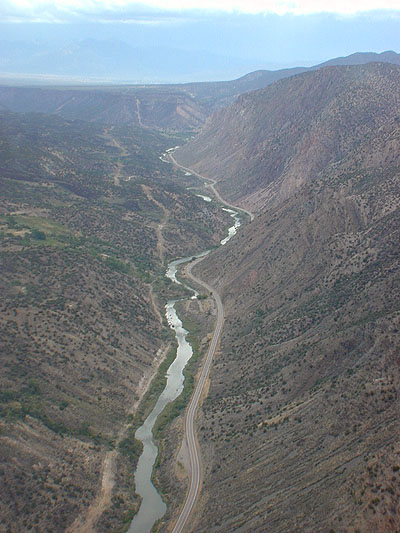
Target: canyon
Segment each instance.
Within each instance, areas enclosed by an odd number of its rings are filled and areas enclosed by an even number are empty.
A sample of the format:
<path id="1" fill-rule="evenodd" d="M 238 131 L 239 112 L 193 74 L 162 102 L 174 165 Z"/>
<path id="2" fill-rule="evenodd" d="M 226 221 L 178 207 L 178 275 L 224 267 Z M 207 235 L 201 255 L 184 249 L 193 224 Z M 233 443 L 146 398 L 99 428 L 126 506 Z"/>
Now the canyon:
<path id="1" fill-rule="evenodd" d="M 133 492 L 133 474 L 140 450 L 133 433 L 155 404 L 174 342 L 163 316 L 163 305 L 170 299 L 184 297 L 186 290 L 165 280 L 164 271 L 168 261 L 215 247 L 205 259 L 191 267 L 193 275 L 219 294 L 224 311 L 223 330 L 194 422 L 202 460 L 201 492 L 186 527 L 187 531 L 347 531 L 396 531 L 400 528 L 399 365 L 400 291 L 399 283 L 400 67 L 386 62 L 325 67 L 298 73 L 242 95 L 224 94 L 218 104 L 169 91 L 162 107 L 155 104 L 164 88 L 122 98 L 113 91 L 80 91 L 81 103 L 74 109 L 75 93 L 62 90 L 0 88 L 0 102 L 14 109 L 1 112 L 0 168 L 1 188 L 0 218 L 2 286 L 1 339 L 1 528 L 31 531 L 126 531 L 141 502 Z M 187 397 L 167 412 L 154 430 L 161 447 L 154 479 L 169 507 L 157 530 L 171 531 L 190 481 L 181 447 Z M 196 382 L 215 326 L 215 304 L 204 290 L 200 298 L 179 305 L 196 354 L 188 383 Z M 221 199 L 255 214 L 225 246 L 217 248 L 232 220 L 218 205 Z M 79 111 L 89 99 L 94 103 L 83 117 Z M 48 108 L 23 107 L 38 100 Z M 179 169 L 166 156 L 172 152 Z"/>
<path id="2" fill-rule="evenodd" d="M 178 162 L 218 181 L 216 187 L 233 202 L 256 211 L 256 216 L 225 249 L 217 250 L 193 271 L 220 292 L 226 316 L 220 349 L 211 373 L 209 393 L 198 416 L 199 440 L 205 462 L 204 484 L 192 531 L 378 531 L 396 531 L 399 527 L 398 468 L 399 312 L 399 260 L 397 243 L 399 234 L 399 67 L 374 64 L 360 67 L 331 67 L 278 82 L 267 89 L 241 96 L 233 106 L 214 114 L 197 138 L 175 153 Z"/>

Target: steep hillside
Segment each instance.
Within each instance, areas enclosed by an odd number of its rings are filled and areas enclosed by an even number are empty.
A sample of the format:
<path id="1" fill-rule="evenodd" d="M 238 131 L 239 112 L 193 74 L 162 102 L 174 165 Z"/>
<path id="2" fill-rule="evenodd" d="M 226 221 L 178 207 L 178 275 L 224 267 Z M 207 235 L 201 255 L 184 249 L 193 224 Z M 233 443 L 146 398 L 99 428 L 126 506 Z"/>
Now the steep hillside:
<path id="1" fill-rule="evenodd" d="M 198 434 L 205 464 L 204 485 L 192 531 L 347 532 L 398 531 L 400 527 L 400 433 L 399 428 L 400 354 L 400 261 L 398 244 L 400 235 L 400 124 L 397 109 L 389 110 L 399 100 L 398 70 L 377 65 L 367 69 L 330 70 L 290 80 L 292 85 L 284 84 L 285 94 L 292 94 L 291 112 L 304 121 L 320 83 L 334 109 L 316 98 L 319 131 L 330 132 L 335 124 L 336 144 L 328 144 L 324 157 L 332 153 L 331 164 L 313 174 L 310 169 L 320 158 L 318 153 L 308 165 L 309 145 L 300 138 L 294 156 L 305 163 L 298 166 L 300 186 L 292 194 L 274 198 L 274 206 L 263 210 L 237 237 L 198 266 L 196 273 L 216 286 L 223 297 L 226 319 L 219 355 L 211 373 L 209 393 L 198 419 Z M 346 73 L 368 79 L 370 99 L 359 101 L 366 90 L 346 83 Z M 271 91 L 242 99 L 241 110 L 256 118 L 256 102 Z M 336 91 L 337 75 L 347 89 L 332 99 L 328 77 Z M 285 114 L 280 130 L 294 128 Z M 304 84 L 313 92 L 309 98 L 298 88 Z M 355 105 L 361 115 L 343 115 Z M 228 138 L 232 132 L 220 129 L 221 137 Z M 354 139 L 340 125 L 351 128 Z M 272 116 L 275 129 L 279 129 L 278 119 Z M 273 159 L 268 163 L 272 169 L 279 162 Z M 345 157 L 337 161 L 345 147 Z M 246 101 L 254 106 L 248 111 Z"/>
<path id="2" fill-rule="evenodd" d="M 170 345 L 170 338 L 162 318 L 162 304 L 170 289 L 163 280 L 164 260 L 217 243 L 225 223 L 217 209 L 182 189 L 171 167 L 159 159 L 159 155 L 177 140 L 139 129 L 112 128 L 44 115 L 2 113 L 0 149 L 0 241 L 1 297 L 0 314 L 0 531 L 64 531 L 78 518 L 73 530 L 89 531 L 88 515 L 98 531 L 110 531 L 132 516 L 138 503 L 133 494 L 132 477 L 137 450 L 124 440 L 126 427 L 151 376 Z"/>
<path id="3" fill-rule="evenodd" d="M 175 87 L 183 87 L 206 103 L 208 103 L 215 108 L 225 106 L 231 103 L 240 95 L 246 92 L 257 90 L 266 87 L 279 80 L 290 77 L 304 72 L 316 70 L 327 66 L 344 65 L 357 65 L 375 62 L 382 62 L 400 65 L 400 55 L 392 51 L 387 51 L 380 53 L 357 53 L 344 57 L 335 58 L 321 64 L 310 67 L 298 67 L 275 70 L 260 70 L 249 73 L 235 80 L 229 81 L 194 83 L 189 83 Z"/>
<path id="4" fill-rule="evenodd" d="M 400 81 L 400 67 L 386 64 L 374 63 L 363 66 L 330 67 L 282 80 L 262 90 L 243 95 L 229 108 L 217 111 L 207 122 L 202 131 L 194 140 L 176 152 L 176 157 L 179 162 L 217 180 L 220 191 L 228 198 L 254 210 L 273 205 L 273 201 L 288 197 L 302 185 L 315 179 L 330 165 L 344 157 L 362 142 L 366 135 L 382 126 L 386 120 L 400 115 L 400 102 L 398 88 Z"/>

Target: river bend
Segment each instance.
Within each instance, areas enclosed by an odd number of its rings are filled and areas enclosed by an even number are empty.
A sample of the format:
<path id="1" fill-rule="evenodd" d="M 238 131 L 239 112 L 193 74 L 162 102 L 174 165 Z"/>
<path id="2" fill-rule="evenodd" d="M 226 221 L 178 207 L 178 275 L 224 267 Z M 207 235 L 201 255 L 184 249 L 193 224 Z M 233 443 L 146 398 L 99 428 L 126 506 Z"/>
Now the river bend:
<path id="1" fill-rule="evenodd" d="M 178 300 L 170 300 L 166 305 L 166 317 L 169 325 L 175 333 L 178 346 L 176 357 L 167 372 L 167 382 L 165 388 L 159 397 L 153 409 L 144 422 L 136 431 L 135 438 L 143 442 L 143 450 L 138 462 L 135 474 L 136 493 L 142 498 L 141 505 L 130 526 L 128 533 L 149 533 L 156 521 L 162 518 L 166 511 L 166 505 L 151 481 L 153 468 L 158 454 L 158 449 L 153 439 L 153 429 L 157 419 L 167 404 L 173 401 L 182 393 L 184 385 L 184 377 L 183 370 L 193 354 L 192 348 L 186 339 L 188 331 L 184 329 L 176 311 L 175 305 Z M 182 284 L 176 277 L 179 266 L 190 261 L 194 258 L 199 258 L 208 254 L 211 250 L 206 250 L 196 255 L 175 260 L 169 263 L 166 273 L 167 277 L 175 283 Z M 228 235 L 220 241 L 220 245 L 225 245 L 236 233 L 241 223 L 238 212 L 227 208 L 222 208 L 232 216 L 234 223 L 228 230 Z M 184 285 L 193 292 L 192 298 L 196 298 L 198 293 L 194 288 Z M 210 198 L 200 195 L 207 203 Z"/>

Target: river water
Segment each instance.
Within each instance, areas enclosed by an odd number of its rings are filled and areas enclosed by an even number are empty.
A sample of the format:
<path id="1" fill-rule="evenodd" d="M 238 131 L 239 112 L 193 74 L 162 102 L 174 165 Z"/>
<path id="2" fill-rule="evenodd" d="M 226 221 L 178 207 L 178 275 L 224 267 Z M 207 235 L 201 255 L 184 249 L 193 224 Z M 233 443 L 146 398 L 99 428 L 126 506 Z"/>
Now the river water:
<path id="1" fill-rule="evenodd" d="M 175 400 L 183 392 L 184 382 L 183 370 L 193 354 L 191 345 L 187 342 L 186 338 L 188 331 L 183 328 L 182 323 L 176 312 L 175 305 L 178 300 L 170 300 L 166 305 L 166 317 L 169 325 L 175 333 L 178 346 L 175 360 L 168 369 L 166 386 L 153 409 L 144 422 L 136 431 L 135 437 L 143 443 L 143 450 L 138 462 L 135 477 L 136 493 L 140 495 L 142 499 L 141 505 L 130 526 L 129 533 L 149 533 L 156 521 L 162 518 L 166 511 L 166 505 L 155 488 L 151 480 L 153 468 L 158 453 L 158 449 L 153 440 L 153 428 L 159 415 L 167 404 Z M 182 284 L 176 277 L 179 266 L 196 258 L 202 257 L 208 254 L 210 249 L 196 255 L 171 261 L 168 266 L 166 276 L 175 283 Z M 240 218 L 237 212 L 227 208 L 222 208 L 234 218 L 234 225 L 229 228 L 227 237 L 220 241 L 221 246 L 225 244 L 237 233 L 237 228 L 241 225 Z M 194 289 L 186 285 L 184 286 L 193 292 L 192 298 L 197 298 L 198 292 Z M 204 201 L 209 202 L 208 197 L 203 197 Z"/>

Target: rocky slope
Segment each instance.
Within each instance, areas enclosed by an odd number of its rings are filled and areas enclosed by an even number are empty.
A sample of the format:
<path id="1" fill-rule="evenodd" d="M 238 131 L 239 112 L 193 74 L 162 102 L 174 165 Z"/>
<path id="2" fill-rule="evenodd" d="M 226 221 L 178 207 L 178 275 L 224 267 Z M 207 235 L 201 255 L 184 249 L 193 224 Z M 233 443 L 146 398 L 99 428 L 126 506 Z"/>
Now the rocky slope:
<path id="1" fill-rule="evenodd" d="M 277 70 L 273 71 L 269 70 L 260 70 L 249 73 L 235 80 L 229 81 L 213 82 L 191 83 L 175 86 L 186 90 L 199 99 L 211 109 L 215 109 L 229 105 L 239 96 L 244 93 L 264 88 L 279 80 L 291 77 L 301 73 L 320 69 L 327 66 L 342 65 L 357 65 L 375 62 L 382 62 L 400 65 L 400 55 L 392 51 L 387 51 L 380 53 L 357 53 L 344 57 L 335 58 L 323 63 L 310 67 L 297 67 Z"/>
<path id="2" fill-rule="evenodd" d="M 340 160 L 363 141 L 366 135 L 384 125 L 386 120 L 400 115 L 400 102 L 397 88 L 400 81 L 400 67 L 392 65 L 375 63 L 363 66 L 329 67 L 280 81 L 262 90 L 242 95 L 230 108 L 218 110 L 207 122 L 200 134 L 192 141 L 176 152 L 176 157 L 179 162 L 217 180 L 220 191 L 229 199 L 256 210 L 289 196 L 302 185 L 315 179 L 330 165 Z"/>
<path id="3" fill-rule="evenodd" d="M 241 109 L 244 123 L 240 131 L 245 147 L 235 147 L 242 153 L 250 153 L 249 138 L 255 139 L 255 155 L 262 122 L 269 131 L 285 132 L 296 144 L 282 167 L 279 149 L 274 154 L 266 141 L 268 158 L 259 159 L 255 167 L 250 157 L 241 162 L 241 181 L 226 156 L 226 171 L 219 160 L 210 158 L 196 167 L 232 177 L 233 198 L 241 198 L 244 204 L 264 181 L 265 171 L 258 182 L 256 170 L 285 168 L 273 175 L 280 181 L 267 210 L 259 207 L 259 215 L 232 241 L 201 263 L 195 272 L 218 287 L 224 301 L 226 320 L 220 351 L 211 374 L 210 389 L 198 419 L 198 432 L 205 465 L 204 484 L 192 531 L 349 532 L 398 531 L 400 527 L 399 366 L 400 334 L 399 240 L 400 228 L 400 140 L 398 68 L 375 65 L 365 68 L 330 69 L 281 82 L 270 89 L 241 99 L 240 106 L 221 114 L 239 122 Z M 214 141 L 219 149 L 240 134 L 220 121 L 220 145 L 215 130 Z M 283 186 L 296 162 L 298 183 L 289 196 Z M 278 107 L 278 90 L 282 90 L 282 102 L 275 112 L 270 99 Z"/>

